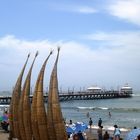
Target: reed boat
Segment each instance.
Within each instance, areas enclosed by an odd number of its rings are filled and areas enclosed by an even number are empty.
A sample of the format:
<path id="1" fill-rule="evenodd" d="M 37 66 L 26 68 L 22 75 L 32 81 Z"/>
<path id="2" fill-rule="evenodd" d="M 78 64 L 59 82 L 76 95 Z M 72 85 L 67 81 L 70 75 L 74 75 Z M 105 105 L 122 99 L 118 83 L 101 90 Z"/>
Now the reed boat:
<path id="1" fill-rule="evenodd" d="M 9 123 L 10 121 L 10 126 L 9 139 L 12 140 L 12 138 L 19 138 L 20 140 L 20 136 L 18 122 L 18 114 L 17 114 L 19 102 L 21 94 L 21 87 L 22 79 L 25 69 L 26 66 L 29 58 L 30 54 L 28 54 L 26 61 L 18 78 L 14 88 L 13 91 L 11 101 L 9 110 L 10 118 Z"/>
<path id="2" fill-rule="evenodd" d="M 33 138 L 36 140 L 46 140 L 48 139 L 47 126 L 47 117 L 44 104 L 43 89 L 43 85 L 44 73 L 47 62 L 49 58 L 52 53 L 52 50 L 49 55 L 44 62 L 41 69 L 39 74 L 38 77 L 35 88 L 35 91 L 33 97 L 32 104 L 31 109 L 32 107 L 31 114 L 32 126 L 33 134 Z"/>
<path id="3" fill-rule="evenodd" d="M 66 132 L 65 125 L 63 120 L 63 116 L 61 110 L 59 99 L 58 92 L 58 87 L 57 70 L 57 66 L 59 55 L 60 48 L 58 48 L 58 52 L 56 60 L 51 74 L 49 89 L 48 99 L 47 112 L 47 117 L 48 129 L 47 129 L 48 131 L 50 140 L 68 140 Z"/>
<path id="4" fill-rule="evenodd" d="M 30 82 L 32 70 L 35 60 L 38 54 L 38 52 L 37 52 L 30 68 L 25 81 L 24 84 L 23 89 L 19 103 L 18 110 L 18 118 L 20 118 L 19 121 L 19 125 L 20 129 L 18 130 L 20 130 L 21 140 L 32 140 L 32 132 L 31 128 L 30 109 L 30 104 L 28 100 L 29 100 L 30 90 Z"/>

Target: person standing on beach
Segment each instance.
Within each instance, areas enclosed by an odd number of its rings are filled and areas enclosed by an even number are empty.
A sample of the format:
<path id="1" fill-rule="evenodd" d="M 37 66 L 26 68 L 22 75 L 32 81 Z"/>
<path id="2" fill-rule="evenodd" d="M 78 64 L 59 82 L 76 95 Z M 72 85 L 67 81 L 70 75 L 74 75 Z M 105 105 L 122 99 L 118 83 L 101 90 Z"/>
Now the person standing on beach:
<path id="1" fill-rule="evenodd" d="M 73 123 L 71 119 L 69 123 L 71 126 Z"/>
<path id="2" fill-rule="evenodd" d="M 99 118 L 98 124 L 99 128 L 102 124 L 102 120 L 103 119 Z"/>
<path id="3" fill-rule="evenodd" d="M 93 122 L 91 118 L 90 117 L 89 123 L 90 129 L 93 124 Z"/>
<path id="4" fill-rule="evenodd" d="M 121 132 L 117 125 L 114 125 L 115 128 L 114 133 L 114 139 L 112 140 L 120 140 L 120 136 Z"/>

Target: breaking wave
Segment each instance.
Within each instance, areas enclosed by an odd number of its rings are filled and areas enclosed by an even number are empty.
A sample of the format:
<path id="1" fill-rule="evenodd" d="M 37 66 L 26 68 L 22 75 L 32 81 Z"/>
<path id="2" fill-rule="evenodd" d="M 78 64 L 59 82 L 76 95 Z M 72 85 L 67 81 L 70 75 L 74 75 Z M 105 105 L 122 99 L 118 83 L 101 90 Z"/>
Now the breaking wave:
<path id="1" fill-rule="evenodd" d="M 103 107 L 86 107 L 80 106 L 82 107 L 76 107 L 77 109 L 84 110 L 108 110 L 113 111 L 126 112 L 140 112 L 140 108 L 115 108 L 111 107 L 113 108 Z"/>

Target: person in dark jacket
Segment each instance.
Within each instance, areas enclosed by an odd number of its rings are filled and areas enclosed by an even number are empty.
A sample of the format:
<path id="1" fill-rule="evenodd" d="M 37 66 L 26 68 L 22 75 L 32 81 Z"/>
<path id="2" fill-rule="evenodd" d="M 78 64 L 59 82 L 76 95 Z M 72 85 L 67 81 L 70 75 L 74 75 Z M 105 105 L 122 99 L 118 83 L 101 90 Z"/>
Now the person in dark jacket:
<path id="1" fill-rule="evenodd" d="M 98 125 L 99 127 L 102 126 L 102 120 L 103 119 L 99 118 Z"/>
<path id="2" fill-rule="evenodd" d="M 81 131 L 79 131 L 78 134 L 79 140 L 85 140 L 85 139 Z"/>
<path id="3" fill-rule="evenodd" d="M 92 119 L 90 118 L 89 123 L 90 129 L 93 123 Z"/>
<path id="4" fill-rule="evenodd" d="M 103 140 L 109 140 L 109 134 L 106 130 L 105 133 L 103 137 Z"/>

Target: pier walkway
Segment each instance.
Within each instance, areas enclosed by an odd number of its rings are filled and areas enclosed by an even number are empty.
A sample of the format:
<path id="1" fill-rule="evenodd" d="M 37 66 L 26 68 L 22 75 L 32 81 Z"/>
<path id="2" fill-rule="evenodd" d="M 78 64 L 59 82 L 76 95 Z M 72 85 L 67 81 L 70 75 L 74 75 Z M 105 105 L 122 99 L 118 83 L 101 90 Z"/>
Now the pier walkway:
<path id="1" fill-rule="evenodd" d="M 89 100 L 102 99 L 106 99 L 121 98 L 127 98 L 132 97 L 132 93 L 127 92 L 121 93 L 118 91 L 107 91 L 99 93 L 96 93 L 84 91 L 85 92 L 81 91 L 83 92 L 71 92 L 63 93 L 59 93 L 59 97 L 60 101 L 76 100 Z M 6 105 L 10 104 L 11 98 L 11 96 L 0 96 L 0 104 L 8 104 Z M 45 96 L 44 94 L 44 102 L 47 102 L 48 97 L 47 93 Z M 31 94 L 30 99 L 32 102 L 32 96 Z"/>

